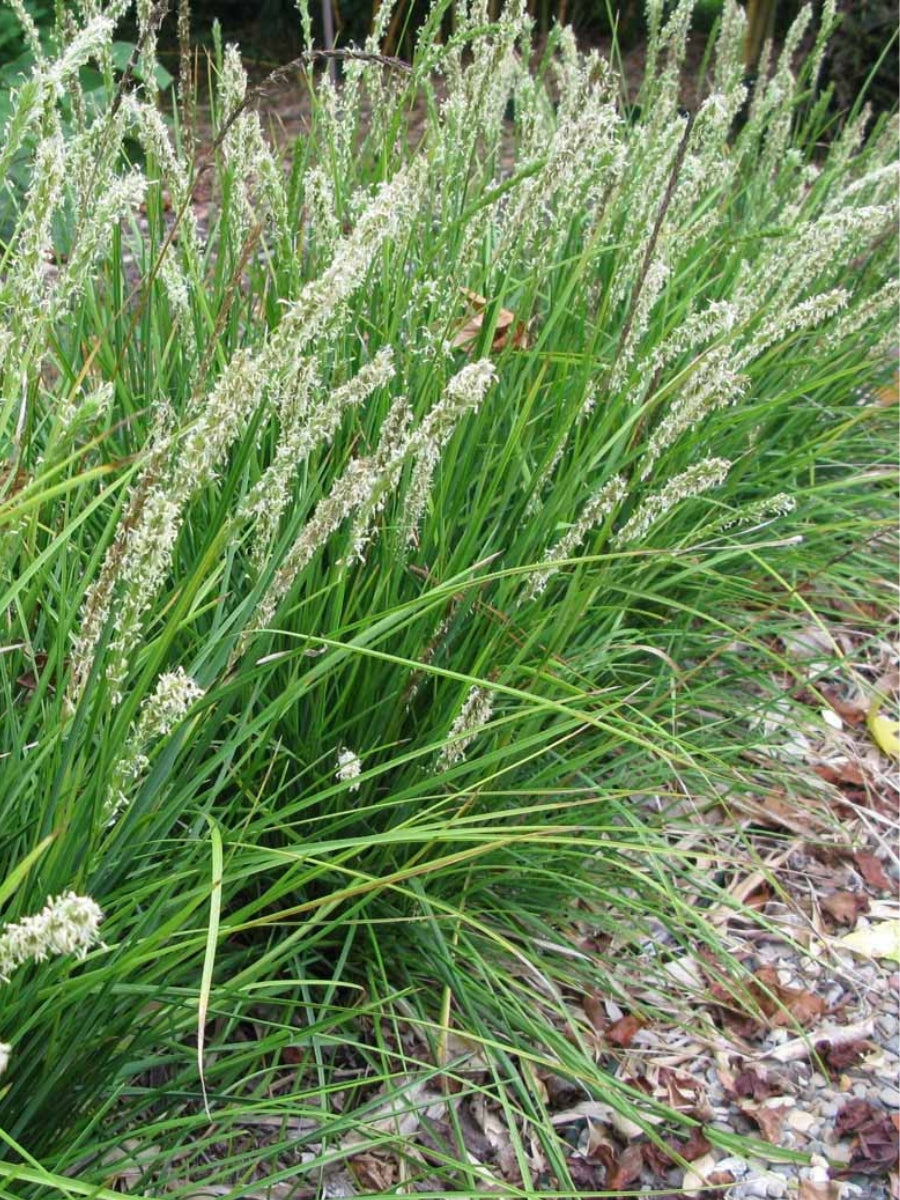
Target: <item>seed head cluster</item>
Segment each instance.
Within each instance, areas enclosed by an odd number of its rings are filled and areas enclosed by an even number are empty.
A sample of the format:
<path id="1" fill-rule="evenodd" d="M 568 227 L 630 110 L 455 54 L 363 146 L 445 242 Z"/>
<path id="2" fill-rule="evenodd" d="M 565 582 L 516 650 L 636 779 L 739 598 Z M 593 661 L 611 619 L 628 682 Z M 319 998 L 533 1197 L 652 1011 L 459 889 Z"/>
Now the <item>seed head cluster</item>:
<path id="1" fill-rule="evenodd" d="M 23 918 L 20 922 L 7 924 L 0 931 L 0 983 L 7 982 L 18 968 L 28 962 L 41 962 L 52 956 L 73 954 L 83 959 L 91 948 L 99 942 L 99 928 L 103 915 L 99 907 L 91 898 L 77 895 L 70 891 L 56 897 L 50 897 L 40 913 Z"/>
<path id="2" fill-rule="evenodd" d="M 467 750 L 490 720 L 493 712 L 493 695 L 490 689 L 475 684 L 468 693 L 462 707 L 451 725 L 446 742 L 438 757 L 437 770 L 448 770 L 465 759 Z"/>

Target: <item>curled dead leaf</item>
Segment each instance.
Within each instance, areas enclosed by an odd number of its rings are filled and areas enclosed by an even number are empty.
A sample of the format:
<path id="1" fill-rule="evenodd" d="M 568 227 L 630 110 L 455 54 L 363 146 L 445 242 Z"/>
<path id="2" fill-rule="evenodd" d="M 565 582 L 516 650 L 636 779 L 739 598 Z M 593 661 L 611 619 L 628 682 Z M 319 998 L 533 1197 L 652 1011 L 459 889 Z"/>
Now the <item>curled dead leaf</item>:
<path id="1" fill-rule="evenodd" d="M 611 1043 L 622 1048 L 628 1048 L 638 1032 L 646 1023 L 643 1019 L 633 1014 L 626 1014 L 606 1030 L 606 1038 Z"/>
<path id="2" fill-rule="evenodd" d="M 781 1145 L 784 1125 L 788 1110 L 793 1101 L 789 1098 L 779 1096 L 771 1098 L 759 1104 L 748 1101 L 743 1102 L 739 1106 L 742 1112 L 757 1125 L 764 1139 L 772 1145 Z"/>
<path id="3" fill-rule="evenodd" d="M 835 1132 L 838 1137 L 853 1134 L 853 1144 L 850 1161 L 847 1167 L 833 1173 L 837 1179 L 852 1174 L 864 1174 L 879 1175 L 890 1169 L 896 1169 L 898 1162 L 898 1145 L 897 1130 L 891 1117 L 886 1110 L 865 1100 L 851 1099 L 838 1114 L 835 1124 Z"/>
<path id="4" fill-rule="evenodd" d="M 473 348 L 482 331 L 489 303 L 485 297 L 467 288 L 459 288 L 463 295 L 474 312 L 459 325 L 451 343 L 454 348 L 469 350 Z M 500 308 L 496 321 L 491 346 L 491 353 L 498 353 L 509 345 L 516 349 L 524 350 L 529 346 L 526 321 L 517 319 L 516 314 L 505 308 Z"/>

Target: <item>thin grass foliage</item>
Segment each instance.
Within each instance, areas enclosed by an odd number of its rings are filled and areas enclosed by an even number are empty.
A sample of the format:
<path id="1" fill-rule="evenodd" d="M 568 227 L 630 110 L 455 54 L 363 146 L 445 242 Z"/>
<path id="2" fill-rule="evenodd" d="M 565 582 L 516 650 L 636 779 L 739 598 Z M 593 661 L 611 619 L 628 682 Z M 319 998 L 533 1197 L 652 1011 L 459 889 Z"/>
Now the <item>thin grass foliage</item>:
<path id="1" fill-rule="evenodd" d="M 157 92 L 154 47 L 164 6 L 138 2 L 135 61 L 117 75 L 111 51 L 126 0 L 59 7 L 64 22 L 14 94 L 0 141 L 0 967 L 0 1179 L 10 1195 L 194 1194 L 198 1181 L 246 1196 L 260 1180 L 305 1195 L 366 1147 L 392 1146 L 419 1195 L 478 1195 L 486 1184 L 448 1097 L 468 1096 L 502 1114 L 519 1180 L 505 1195 L 573 1195 L 568 1160 L 536 1078 L 551 1075 L 659 1137 L 651 1104 L 610 1071 L 590 1040 L 579 998 L 596 992 L 629 1007 L 651 963 L 690 950 L 733 975 L 739 968 L 705 906 L 728 902 L 681 839 L 736 796 L 764 797 L 776 773 L 756 751 L 782 659 L 777 633 L 819 588 L 870 597 L 889 568 L 891 422 L 870 393 L 886 377 L 896 317 L 896 121 L 857 107 L 836 130 L 816 80 L 834 9 L 802 61 L 807 8 L 749 97 L 743 79 L 744 12 L 727 1 L 696 112 L 681 110 L 679 80 L 692 4 L 649 3 L 648 71 L 636 107 L 623 105 L 613 69 L 558 27 L 536 57 L 522 0 L 489 21 L 485 3 L 457 4 L 452 37 L 440 40 L 447 0 L 437 0 L 409 64 L 380 54 L 393 6 L 382 4 L 369 44 L 340 57 L 336 84 L 314 49 L 285 73 L 309 107 L 309 133 L 284 146 L 268 135 L 265 92 L 249 89 L 236 47 L 217 46 L 202 99 L 181 5 L 183 81 L 174 97 Z M 403 1137 L 444 1102 L 444 1139 L 426 1161 Z"/>

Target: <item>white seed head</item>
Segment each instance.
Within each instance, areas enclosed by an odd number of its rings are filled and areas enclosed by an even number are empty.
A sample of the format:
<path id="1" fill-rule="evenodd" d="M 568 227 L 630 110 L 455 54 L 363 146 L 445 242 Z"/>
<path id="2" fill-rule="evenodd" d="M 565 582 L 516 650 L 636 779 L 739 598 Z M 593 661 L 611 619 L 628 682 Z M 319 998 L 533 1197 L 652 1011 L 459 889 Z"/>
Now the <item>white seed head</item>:
<path id="1" fill-rule="evenodd" d="M 70 891 L 54 898 L 50 897 L 42 911 L 19 922 L 6 925 L 0 932 L 0 981 L 7 981 L 18 967 L 29 961 L 42 962 L 50 955 L 74 954 L 83 959 L 91 947 L 99 942 L 98 930 L 103 915 L 98 905 L 90 897 L 81 897 Z"/>
<path id="2" fill-rule="evenodd" d="M 613 545 L 620 546 L 641 541 L 656 522 L 683 500 L 695 497 L 718 485 L 725 479 L 732 464 L 727 460 L 716 458 L 707 458 L 668 480 L 661 490 L 646 497 L 615 537 Z"/>
<path id="3" fill-rule="evenodd" d="M 613 513 L 626 494 L 628 488 L 622 476 L 615 476 L 598 489 L 585 506 L 578 519 L 564 536 L 545 552 L 545 561 L 552 562 L 567 559 L 580 547 L 590 530 L 601 526 Z M 522 595 L 521 602 L 531 601 L 544 591 L 550 578 L 560 569 L 554 564 L 532 574 Z"/>
<path id="4" fill-rule="evenodd" d="M 493 707 L 493 697 L 490 689 L 475 685 L 470 690 L 459 713 L 452 723 L 446 743 L 439 755 L 437 765 L 439 770 L 446 770 L 464 759 L 468 748 L 491 718 Z"/>
<path id="5" fill-rule="evenodd" d="M 357 791 L 361 785 L 356 781 L 360 775 L 362 770 L 361 760 L 355 752 L 345 747 L 340 747 L 337 754 L 337 764 L 336 777 L 339 782 L 345 782 L 350 784 L 349 791 Z"/>
<path id="6" fill-rule="evenodd" d="M 149 769 L 150 761 L 145 751 L 150 742 L 166 737 L 188 714 L 193 705 L 204 696 L 205 690 L 179 666 L 172 671 L 160 675 L 154 690 L 141 706 L 137 718 L 130 730 L 125 750 L 114 769 L 105 809 L 107 824 L 113 824 L 128 803 L 136 785 Z"/>

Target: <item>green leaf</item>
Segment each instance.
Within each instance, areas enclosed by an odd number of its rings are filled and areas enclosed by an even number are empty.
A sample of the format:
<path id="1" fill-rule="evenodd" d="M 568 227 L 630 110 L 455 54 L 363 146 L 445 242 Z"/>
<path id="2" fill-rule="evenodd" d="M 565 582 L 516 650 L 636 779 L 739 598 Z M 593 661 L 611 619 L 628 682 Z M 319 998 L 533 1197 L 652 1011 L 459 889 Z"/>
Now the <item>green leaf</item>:
<path id="1" fill-rule="evenodd" d="M 135 49 L 134 43 L 123 41 L 113 41 L 111 49 L 112 60 L 117 70 L 121 72 L 125 70 Z M 157 61 L 154 72 L 154 76 L 157 86 L 162 90 L 168 89 L 173 81 L 173 76 Z M 141 81 L 145 81 L 145 76 L 138 63 L 134 70 L 134 77 Z"/>

